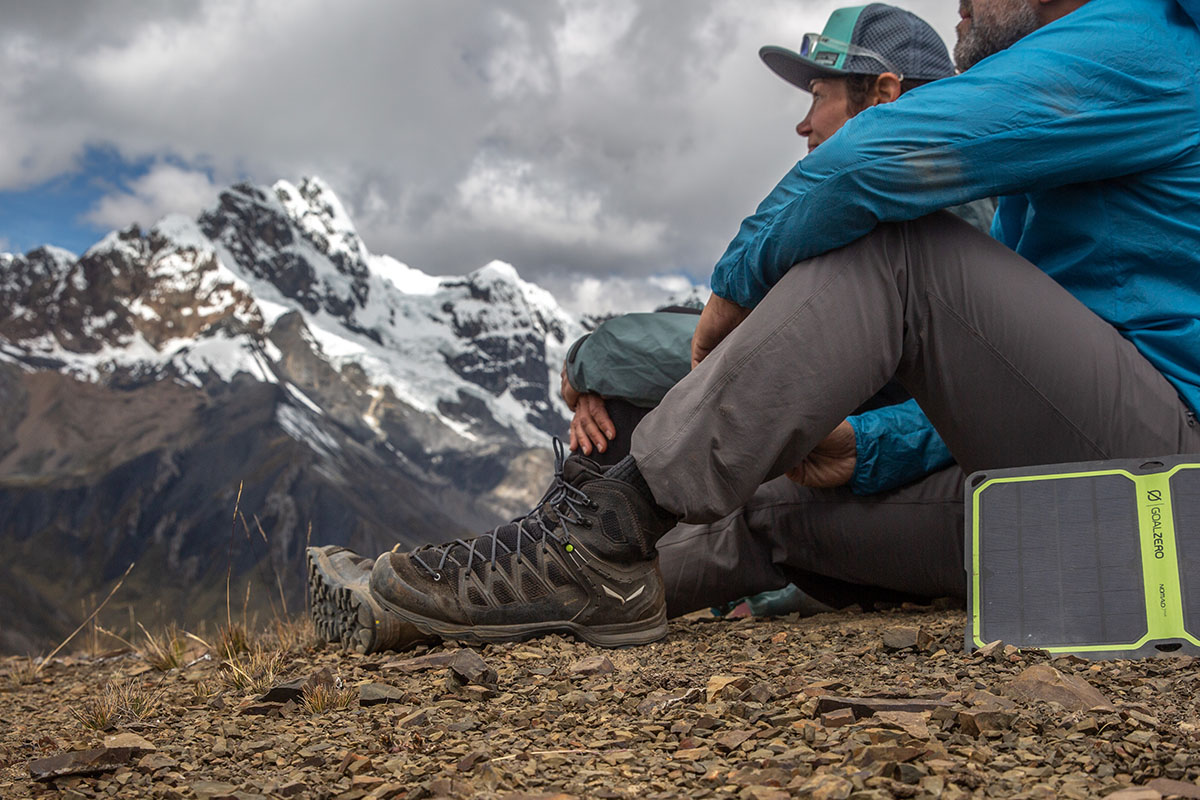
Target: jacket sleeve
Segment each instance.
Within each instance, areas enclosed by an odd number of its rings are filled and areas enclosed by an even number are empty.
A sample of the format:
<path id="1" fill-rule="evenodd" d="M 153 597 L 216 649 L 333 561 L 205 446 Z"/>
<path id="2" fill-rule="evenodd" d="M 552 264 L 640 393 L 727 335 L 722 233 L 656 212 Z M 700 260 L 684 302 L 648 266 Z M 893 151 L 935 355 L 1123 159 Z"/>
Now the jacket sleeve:
<path id="1" fill-rule="evenodd" d="M 654 312 L 626 314 L 607 321 L 571 346 L 566 361 L 567 377 L 573 388 L 582 393 L 590 392 L 609 398 L 619 398 L 643 407 L 654 407 L 669 390 L 691 370 L 690 344 L 699 316 L 691 313 Z"/>
<path id="2" fill-rule="evenodd" d="M 1007 195 L 1126 175 L 1168 162 L 1196 145 L 1198 119 L 1189 94 L 1195 66 L 1147 59 L 1144 49 L 1123 43 L 1119 22 L 1080 10 L 1041 29 L 962 74 L 918 87 L 892 103 L 868 108 L 797 164 L 747 219 L 715 267 L 710 283 L 715 294 L 752 309 L 793 264 L 856 241 L 881 222 L 913 219 L 947 207 L 988 196 Z M 1157 2 L 1145 10 L 1157 12 Z"/>
<path id="3" fill-rule="evenodd" d="M 954 460 L 945 444 L 914 399 L 903 403 L 878 409 L 847 418 L 855 433 L 857 461 L 849 486 L 855 494 L 869 495 L 897 488 L 952 464 Z"/>

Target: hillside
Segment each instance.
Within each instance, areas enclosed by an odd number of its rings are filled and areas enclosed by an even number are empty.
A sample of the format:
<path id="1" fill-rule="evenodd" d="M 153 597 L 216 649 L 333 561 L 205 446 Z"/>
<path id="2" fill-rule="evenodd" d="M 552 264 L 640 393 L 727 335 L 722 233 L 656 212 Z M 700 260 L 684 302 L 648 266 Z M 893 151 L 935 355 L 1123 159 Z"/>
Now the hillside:
<path id="1" fill-rule="evenodd" d="M 549 437 L 566 432 L 565 407 L 556 392 L 565 347 L 584 330 L 547 292 L 523 280 L 512 266 L 495 261 L 463 276 L 434 277 L 367 249 L 335 194 L 317 178 L 294 184 L 233 186 L 196 219 L 170 216 L 147 231 L 134 227 L 112 233 L 80 256 L 47 246 L 22 255 L 0 254 L 0 547 L 6 555 L 0 573 L 0 652 L 43 652 L 68 633 L 132 562 L 135 571 L 101 622 L 128 631 L 131 617 L 146 624 L 208 620 L 222 607 L 228 571 L 240 599 L 265 616 L 303 601 L 303 550 L 309 539 L 377 553 L 395 544 L 414 545 L 494 525 L 524 511 L 540 495 L 550 468 Z"/>
<path id="2" fill-rule="evenodd" d="M 961 654 L 962 613 L 914 610 L 817 616 L 809 619 L 721 621 L 696 617 L 672 622 L 669 639 L 646 647 L 607 652 L 557 637 L 463 651 L 449 645 L 362 657 L 293 645 L 258 690 L 233 687 L 234 672 L 197 646 L 179 669 L 158 673 L 134 652 L 57 661 L 32 677 L 28 662 L 6 659 L 0 673 L 0 796 L 105 797 L 272 798 L 738 798 L 742 800 L 1008 797 L 1049 798 L 1200 796 L 1195 659 L 1188 657 L 1094 663 L 1000 646 L 971 655 Z M 118 715 L 110 730 L 94 730 L 97 704 L 110 682 L 131 688 L 140 716 Z M 85 760 L 94 765 L 96 774 L 48 776 Z M 280 688 L 264 701 L 264 689 L 297 680 L 325 689 Z M 117 739 L 104 749 L 105 736 L 130 732 L 144 740 Z M 247 655 L 233 661 L 253 673 Z"/>

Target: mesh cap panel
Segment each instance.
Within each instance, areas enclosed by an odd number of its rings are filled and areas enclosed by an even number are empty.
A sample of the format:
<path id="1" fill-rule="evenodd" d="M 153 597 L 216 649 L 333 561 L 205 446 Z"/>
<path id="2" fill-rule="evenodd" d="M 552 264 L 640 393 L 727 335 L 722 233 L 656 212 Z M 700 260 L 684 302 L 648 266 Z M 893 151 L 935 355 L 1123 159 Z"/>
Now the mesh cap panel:
<path id="1" fill-rule="evenodd" d="M 926 80 L 939 79 L 953 75 L 955 71 L 945 44 L 935 31 L 915 14 L 886 4 L 875 3 L 865 7 L 859 17 L 850 42 L 877 52 L 906 77 Z M 853 55 L 846 58 L 843 69 L 849 72 L 868 74 L 878 74 L 887 70 L 875 59 L 867 56 Z"/>

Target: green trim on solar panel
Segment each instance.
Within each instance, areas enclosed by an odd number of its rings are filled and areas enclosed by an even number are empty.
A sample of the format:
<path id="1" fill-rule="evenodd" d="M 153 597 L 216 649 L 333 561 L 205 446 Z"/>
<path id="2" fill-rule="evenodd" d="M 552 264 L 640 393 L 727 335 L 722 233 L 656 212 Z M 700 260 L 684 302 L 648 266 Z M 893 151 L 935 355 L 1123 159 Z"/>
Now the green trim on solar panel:
<path id="1" fill-rule="evenodd" d="M 968 559 L 970 604 L 967 637 L 968 646 L 980 647 L 987 644 L 983 632 L 985 615 L 982 559 L 983 545 L 982 529 L 990 522 L 983 518 L 982 502 L 985 491 L 1005 484 L 1032 483 L 1120 476 L 1129 482 L 1137 512 L 1137 549 L 1141 563 L 1143 613 L 1145 617 L 1146 633 L 1134 641 L 1098 641 L 1090 644 L 1018 643 L 1056 653 L 1105 654 L 1138 651 L 1155 642 L 1174 643 L 1160 649 L 1169 649 L 1182 642 L 1200 647 L 1200 640 L 1188 631 L 1185 617 L 1184 594 L 1171 484 L 1175 476 L 1200 469 L 1195 456 L 1142 459 L 1060 466 L 1065 471 L 1037 474 L 1052 467 L 1036 467 L 1025 470 L 1001 470 L 979 473 L 968 478 Z M 1162 469 L 1158 471 L 1136 473 L 1129 470 L 1130 465 Z M 1051 614 L 1054 609 L 1045 609 L 1044 613 Z M 1088 468 L 1114 465 L 1109 468 Z"/>

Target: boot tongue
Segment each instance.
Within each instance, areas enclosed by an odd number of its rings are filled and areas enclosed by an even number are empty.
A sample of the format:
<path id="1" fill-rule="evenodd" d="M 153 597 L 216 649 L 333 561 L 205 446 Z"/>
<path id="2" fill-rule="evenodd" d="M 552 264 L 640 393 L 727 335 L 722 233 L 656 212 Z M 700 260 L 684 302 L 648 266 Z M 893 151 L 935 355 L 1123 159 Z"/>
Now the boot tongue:
<path id="1" fill-rule="evenodd" d="M 579 488 L 593 480 L 603 477 L 604 469 L 594 461 L 581 455 L 573 454 L 563 463 L 562 472 L 562 481 L 569 486 Z M 560 514 L 553 504 L 561 501 L 563 489 L 559 489 L 551 498 L 540 507 L 542 516 L 549 524 L 554 525 L 558 524 Z"/>
<path id="2" fill-rule="evenodd" d="M 604 471 L 598 464 L 589 458 L 574 453 L 563 464 L 563 480 L 567 483 L 576 486 L 602 476 Z"/>

